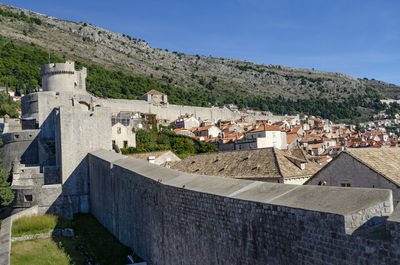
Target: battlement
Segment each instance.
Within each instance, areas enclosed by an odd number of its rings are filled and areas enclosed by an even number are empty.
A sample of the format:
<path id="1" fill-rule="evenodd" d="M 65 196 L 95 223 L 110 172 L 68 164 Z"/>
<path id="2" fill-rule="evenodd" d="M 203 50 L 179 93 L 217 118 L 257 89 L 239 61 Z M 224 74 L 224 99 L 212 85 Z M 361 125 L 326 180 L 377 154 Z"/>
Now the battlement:
<path id="1" fill-rule="evenodd" d="M 70 61 L 65 62 L 67 63 L 54 63 L 48 64 L 41 66 L 40 72 L 41 76 L 42 77 L 46 75 L 61 73 L 73 74 L 75 73 L 75 69 L 74 62 Z"/>
<path id="2" fill-rule="evenodd" d="M 87 69 L 83 67 L 82 69 L 76 70 L 75 65 L 73 61 L 68 61 L 65 63 L 55 63 L 43 65 L 40 70 L 40 72 L 42 79 L 42 87 L 43 91 L 58 91 L 56 92 L 67 91 L 82 92 L 86 91 L 86 85 Z"/>

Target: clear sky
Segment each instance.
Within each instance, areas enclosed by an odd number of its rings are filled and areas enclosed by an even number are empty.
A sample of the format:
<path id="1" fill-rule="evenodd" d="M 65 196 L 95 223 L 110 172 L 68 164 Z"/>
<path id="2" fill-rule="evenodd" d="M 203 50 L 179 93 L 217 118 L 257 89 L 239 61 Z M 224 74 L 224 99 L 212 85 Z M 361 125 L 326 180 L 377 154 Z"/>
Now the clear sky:
<path id="1" fill-rule="evenodd" d="M 89 23 L 110 30 L 146 40 L 153 47 L 192 54 L 209 55 L 217 57 L 233 58 L 267 64 L 276 64 L 346 73 L 356 77 L 382 80 L 400 85 L 400 0 L 337 0 L 333 1 L 319 0 L 193 0 L 115 0 L 111 1 L 77 0 L 60 1 L 56 0 L 8 0 L 0 2 L 64 19 Z"/>

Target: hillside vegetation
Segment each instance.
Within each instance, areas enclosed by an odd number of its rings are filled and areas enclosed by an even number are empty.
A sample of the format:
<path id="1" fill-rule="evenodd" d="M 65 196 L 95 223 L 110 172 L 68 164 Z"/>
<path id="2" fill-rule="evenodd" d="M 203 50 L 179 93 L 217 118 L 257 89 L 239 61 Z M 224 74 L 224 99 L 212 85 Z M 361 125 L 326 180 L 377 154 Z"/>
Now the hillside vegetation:
<path id="1" fill-rule="evenodd" d="M 6 84 L 31 93 L 36 86 L 40 85 L 39 66 L 47 62 L 49 50 L 51 54 L 52 62 L 74 59 L 88 68 L 87 90 L 100 97 L 107 97 L 135 99 L 151 89 L 156 89 L 169 95 L 170 103 L 203 106 L 220 105 L 232 103 L 242 108 L 247 107 L 272 111 L 277 114 L 286 114 L 300 113 L 320 115 L 334 120 L 345 119 L 366 119 L 370 115 L 386 108 L 379 103 L 380 98 L 395 98 L 399 95 L 399 87 L 375 80 L 357 79 L 344 74 L 272 65 L 263 65 L 231 59 L 217 58 L 195 55 L 186 55 L 181 53 L 152 48 L 143 40 L 105 30 L 83 22 L 78 23 L 54 18 L 0 4 L 0 35 L 4 36 L 1 42 L 1 59 L 7 62 L 0 61 L 0 85 Z"/>
<path id="2" fill-rule="evenodd" d="M 170 150 L 182 159 L 190 155 L 209 152 L 215 152 L 219 151 L 213 146 L 202 142 L 189 136 L 179 135 L 169 130 L 165 130 L 148 132 L 144 130 L 138 130 L 136 133 L 137 147 L 124 148 L 120 149 L 123 154 L 136 153 L 149 152 L 165 150 Z"/>

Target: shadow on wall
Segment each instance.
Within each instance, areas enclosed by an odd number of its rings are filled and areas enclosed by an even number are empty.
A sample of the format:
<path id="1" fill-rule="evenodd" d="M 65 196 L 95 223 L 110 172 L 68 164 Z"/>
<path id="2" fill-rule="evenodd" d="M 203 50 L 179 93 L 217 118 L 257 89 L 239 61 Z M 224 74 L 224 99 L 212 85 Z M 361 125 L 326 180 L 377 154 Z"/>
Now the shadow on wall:
<path id="1" fill-rule="evenodd" d="M 60 215 L 67 219 L 72 219 L 74 213 L 89 213 L 88 188 L 88 156 L 85 156 L 69 177 L 65 183 L 52 184 L 48 185 L 24 186 L 13 186 L 13 190 L 15 194 L 15 198 L 12 205 L 13 209 L 12 213 L 15 213 L 38 204 L 39 207 L 39 211 L 42 215 L 46 213 Z"/>
<path id="2" fill-rule="evenodd" d="M 386 241 L 390 240 L 391 236 L 386 226 L 386 220 L 389 218 L 386 216 L 375 216 L 354 231 L 352 235 L 353 236 L 363 237 L 368 239 L 375 240 L 382 240 Z"/>
<path id="3" fill-rule="evenodd" d="M 73 171 L 67 179 L 62 185 L 62 194 L 67 198 L 69 198 L 65 202 L 65 210 L 63 211 L 64 215 L 68 218 L 72 218 L 73 213 L 89 213 L 89 205 L 88 176 L 89 172 L 88 167 L 88 155 L 86 155 L 80 162 Z M 68 215 L 67 212 L 72 212 Z"/>

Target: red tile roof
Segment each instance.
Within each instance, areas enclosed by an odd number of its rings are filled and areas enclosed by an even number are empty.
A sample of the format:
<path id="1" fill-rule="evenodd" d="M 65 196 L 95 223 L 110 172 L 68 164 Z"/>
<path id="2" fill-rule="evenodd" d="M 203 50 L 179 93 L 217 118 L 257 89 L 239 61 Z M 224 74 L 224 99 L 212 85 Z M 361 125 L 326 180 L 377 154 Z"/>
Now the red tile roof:
<path id="1" fill-rule="evenodd" d="M 267 124 L 263 124 L 257 127 L 257 128 L 250 131 L 248 132 L 253 132 L 270 131 L 285 131 L 279 128 L 280 127 L 271 126 Z"/>

